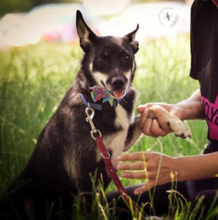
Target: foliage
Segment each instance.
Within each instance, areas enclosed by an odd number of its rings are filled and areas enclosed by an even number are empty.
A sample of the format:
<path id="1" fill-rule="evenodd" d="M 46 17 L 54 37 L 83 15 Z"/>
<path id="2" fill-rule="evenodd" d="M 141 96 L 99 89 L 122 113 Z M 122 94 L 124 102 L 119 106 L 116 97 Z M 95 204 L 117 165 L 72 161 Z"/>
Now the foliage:
<path id="1" fill-rule="evenodd" d="M 79 0 L 24 0 L 20 1 L 16 0 L 7 0 L 3 1 L 0 1 L 0 17 L 4 15 L 5 14 L 10 13 L 21 12 L 25 12 L 29 10 L 35 6 L 38 6 L 43 4 L 47 4 L 64 3 L 81 3 L 81 1 Z"/>

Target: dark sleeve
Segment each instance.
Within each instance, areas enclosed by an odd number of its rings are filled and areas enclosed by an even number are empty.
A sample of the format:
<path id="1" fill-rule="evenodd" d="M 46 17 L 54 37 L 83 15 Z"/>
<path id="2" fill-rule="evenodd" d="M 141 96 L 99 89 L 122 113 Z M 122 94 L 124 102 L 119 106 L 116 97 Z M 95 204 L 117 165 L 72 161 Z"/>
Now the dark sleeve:
<path id="1" fill-rule="evenodd" d="M 190 44 L 191 54 L 191 61 L 190 76 L 192 78 L 198 80 L 198 77 L 195 66 L 196 66 L 195 59 L 195 55 L 193 45 L 194 37 L 193 28 L 194 30 L 193 26 L 195 13 L 196 8 L 196 4 L 195 1 L 192 5 L 191 10 L 191 23 L 190 36 L 191 46 Z"/>

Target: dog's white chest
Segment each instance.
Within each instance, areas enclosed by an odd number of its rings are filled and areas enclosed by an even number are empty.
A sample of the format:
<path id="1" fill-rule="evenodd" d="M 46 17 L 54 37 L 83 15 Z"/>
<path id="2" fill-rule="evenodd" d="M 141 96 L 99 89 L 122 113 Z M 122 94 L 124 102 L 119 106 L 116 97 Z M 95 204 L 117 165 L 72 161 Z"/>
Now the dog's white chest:
<path id="1" fill-rule="evenodd" d="M 130 122 L 129 120 L 126 112 L 121 105 L 118 105 L 116 109 L 115 108 L 116 116 L 115 123 L 115 127 L 120 128 L 120 126 L 123 130 L 127 130 L 129 126 Z"/>
<path id="2" fill-rule="evenodd" d="M 120 128 L 120 131 L 119 131 L 114 134 L 109 136 L 103 137 L 103 141 L 108 151 L 112 151 L 112 153 L 111 162 L 115 168 L 118 163 L 117 157 L 121 154 L 125 146 L 125 142 L 127 135 L 128 130 L 130 122 L 130 121 L 125 110 L 123 109 L 121 105 L 118 105 L 115 111 L 116 111 L 115 127 Z M 98 159 L 100 160 L 101 155 L 97 154 L 99 155 Z"/>

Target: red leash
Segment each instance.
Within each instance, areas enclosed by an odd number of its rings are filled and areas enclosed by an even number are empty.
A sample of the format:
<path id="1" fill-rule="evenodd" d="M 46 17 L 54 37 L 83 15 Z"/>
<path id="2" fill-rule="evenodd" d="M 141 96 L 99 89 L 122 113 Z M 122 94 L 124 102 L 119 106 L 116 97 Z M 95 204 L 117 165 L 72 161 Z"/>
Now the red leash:
<path id="1" fill-rule="evenodd" d="M 134 211 L 138 212 L 139 211 L 137 207 L 134 202 L 133 202 L 131 198 L 126 191 L 126 190 L 122 184 L 118 176 L 117 175 L 116 171 L 110 159 L 110 155 L 105 146 L 103 142 L 101 137 L 99 136 L 100 137 L 96 137 L 96 141 L 99 151 L 100 151 L 105 163 L 107 170 L 115 185 L 120 194 L 124 200 L 127 204 L 130 209 L 132 207 Z"/>
<path id="2" fill-rule="evenodd" d="M 95 140 L 99 150 L 102 156 L 108 172 L 114 183 L 121 196 L 128 206 L 131 211 L 133 210 L 136 214 L 136 216 L 138 216 L 140 212 L 136 205 L 126 191 L 126 190 L 122 184 L 110 159 L 110 155 L 105 146 L 102 140 L 101 133 L 98 129 L 96 129 L 92 120 L 95 112 L 93 108 L 87 107 L 85 111 L 85 112 L 87 116 L 86 121 L 89 122 L 89 123 L 91 127 L 91 132 L 90 132 L 93 139 Z M 143 215 L 141 219 L 145 219 L 143 217 Z"/>

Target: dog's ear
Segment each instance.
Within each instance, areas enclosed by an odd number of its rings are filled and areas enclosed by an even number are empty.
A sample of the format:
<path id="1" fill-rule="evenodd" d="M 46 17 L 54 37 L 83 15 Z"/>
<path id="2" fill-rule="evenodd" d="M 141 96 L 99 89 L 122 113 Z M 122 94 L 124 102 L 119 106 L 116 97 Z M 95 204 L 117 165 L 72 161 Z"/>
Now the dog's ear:
<path id="1" fill-rule="evenodd" d="M 78 10 L 77 9 L 76 18 L 76 23 L 77 31 L 80 41 L 80 45 L 82 49 L 86 52 L 89 50 L 92 44 L 93 40 L 97 37 L 88 26 L 85 22 L 83 18 L 82 13 Z"/>
<path id="2" fill-rule="evenodd" d="M 138 43 L 135 39 L 136 32 L 137 32 L 139 28 L 139 24 L 137 24 L 137 26 L 135 30 L 128 34 L 123 37 L 128 40 L 130 42 L 130 46 L 131 45 L 134 52 L 135 53 L 137 52 L 139 48 L 139 44 Z"/>

